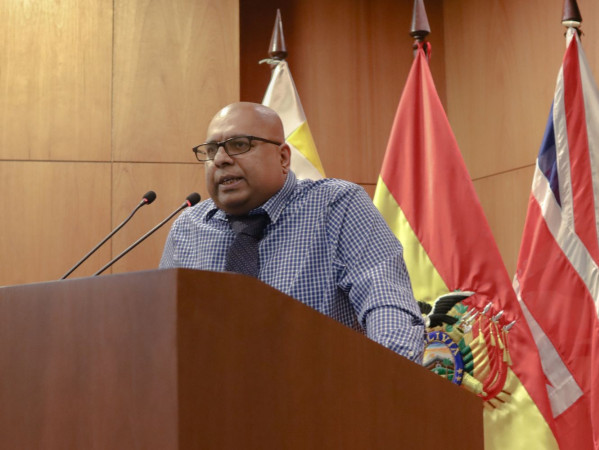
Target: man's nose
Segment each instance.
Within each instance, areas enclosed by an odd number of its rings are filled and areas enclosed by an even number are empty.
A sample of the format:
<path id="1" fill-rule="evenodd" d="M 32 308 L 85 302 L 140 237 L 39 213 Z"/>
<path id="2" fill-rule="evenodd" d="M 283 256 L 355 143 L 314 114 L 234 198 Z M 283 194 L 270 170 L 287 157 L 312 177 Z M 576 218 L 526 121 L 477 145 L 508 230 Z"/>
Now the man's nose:
<path id="1" fill-rule="evenodd" d="M 218 148 L 214 158 L 214 163 L 215 165 L 226 164 L 231 164 L 233 161 L 232 157 L 227 154 L 225 150 L 224 145 L 222 145 L 218 147 Z"/>

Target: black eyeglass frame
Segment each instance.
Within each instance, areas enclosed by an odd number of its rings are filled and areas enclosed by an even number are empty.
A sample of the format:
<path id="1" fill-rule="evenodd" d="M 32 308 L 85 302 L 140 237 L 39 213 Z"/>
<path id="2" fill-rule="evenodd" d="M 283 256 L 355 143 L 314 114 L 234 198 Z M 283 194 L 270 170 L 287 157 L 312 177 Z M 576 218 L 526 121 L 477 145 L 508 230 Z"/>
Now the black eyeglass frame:
<path id="1" fill-rule="evenodd" d="M 204 162 L 213 161 L 221 146 L 229 156 L 234 157 L 249 152 L 252 148 L 252 141 L 258 141 L 273 144 L 279 146 L 283 144 L 282 143 L 259 137 L 246 135 L 239 136 L 234 136 L 219 142 L 206 142 L 192 148 L 197 160 L 200 162 Z M 226 143 L 241 138 L 248 139 L 249 149 L 237 153 L 231 154 Z M 209 145 L 211 146 L 216 145 L 216 150 L 214 157 L 210 158 L 207 153 L 203 150 L 201 148 Z"/>

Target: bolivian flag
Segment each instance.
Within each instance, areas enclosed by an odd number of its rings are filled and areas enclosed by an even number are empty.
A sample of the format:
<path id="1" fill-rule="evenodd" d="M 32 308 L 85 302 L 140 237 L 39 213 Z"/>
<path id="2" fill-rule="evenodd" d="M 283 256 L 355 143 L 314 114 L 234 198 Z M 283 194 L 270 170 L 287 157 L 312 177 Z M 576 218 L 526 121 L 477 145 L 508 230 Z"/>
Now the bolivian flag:
<path id="1" fill-rule="evenodd" d="M 501 320 L 505 323 L 516 321 L 507 334 L 507 341 L 512 361 L 502 392 L 492 401 L 484 402 L 485 449 L 550 449 L 558 448 L 551 429 L 554 425 L 538 353 L 482 209 L 434 85 L 425 53 L 420 44 L 398 107 L 373 201 L 404 246 L 404 255 L 416 298 L 430 303 L 438 296 L 455 290 L 472 291 L 477 293 L 463 302 L 482 311 L 491 302 L 490 317 L 504 311 Z M 451 405 L 443 405 L 440 398 L 440 406 L 451 410 Z"/>
<path id="2" fill-rule="evenodd" d="M 286 140 L 292 151 L 291 168 L 299 179 L 311 179 L 315 180 L 323 178 L 325 174 L 314 142 L 295 86 L 287 62 L 283 60 L 278 62 L 272 72 L 271 79 L 262 103 L 276 111 L 282 119 Z"/>

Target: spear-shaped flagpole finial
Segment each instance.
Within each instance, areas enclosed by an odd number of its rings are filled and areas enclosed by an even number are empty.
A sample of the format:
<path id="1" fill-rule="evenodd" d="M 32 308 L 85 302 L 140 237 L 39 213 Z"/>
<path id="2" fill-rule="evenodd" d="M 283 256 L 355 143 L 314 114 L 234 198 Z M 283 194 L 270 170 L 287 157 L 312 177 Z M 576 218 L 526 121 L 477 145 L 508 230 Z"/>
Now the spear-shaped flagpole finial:
<path id="1" fill-rule="evenodd" d="M 272 59 L 277 60 L 283 60 L 287 57 L 288 53 L 286 48 L 285 41 L 283 33 L 283 29 L 281 16 L 280 9 L 277 9 L 277 13 L 269 47 L 269 55 Z"/>
<path id="2" fill-rule="evenodd" d="M 413 13 L 410 35 L 415 39 L 415 45 L 418 43 L 423 42 L 428 34 L 430 33 L 430 28 L 423 0 L 414 0 Z"/>
<path id="3" fill-rule="evenodd" d="M 576 0 L 564 0 L 563 12 L 562 17 L 562 24 L 566 27 L 571 27 L 576 28 L 580 35 L 579 27 L 582 21 L 582 17 L 579 9 Z"/>

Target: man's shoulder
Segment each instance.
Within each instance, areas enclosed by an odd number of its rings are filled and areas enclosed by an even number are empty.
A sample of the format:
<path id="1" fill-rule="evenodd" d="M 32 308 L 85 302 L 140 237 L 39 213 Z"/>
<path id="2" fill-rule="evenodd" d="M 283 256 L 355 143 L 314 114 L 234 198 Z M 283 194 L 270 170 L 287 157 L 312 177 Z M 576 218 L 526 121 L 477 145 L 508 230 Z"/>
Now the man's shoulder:
<path id="1" fill-rule="evenodd" d="M 323 178 L 325 179 L 313 180 L 307 180 L 307 179 L 298 181 L 297 189 L 300 191 L 311 192 L 311 191 L 335 194 L 340 194 L 348 192 L 355 192 L 363 190 L 363 188 L 355 183 L 340 179 L 334 178 Z"/>
<path id="2" fill-rule="evenodd" d="M 196 224 L 203 223 L 213 215 L 217 210 L 216 206 L 213 201 L 209 198 L 195 205 L 184 210 L 175 221 L 175 225 L 190 224 Z"/>
<path id="3" fill-rule="evenodd" d="M 296 192 L 298 197 L 307 197 L 320 198 L 328 203 L 347 198 L 351 198 L 358 196 L 369 197 L 360 185 L 345 180 L 333 178 L 326 178 L 318 180 L 302 180 L 298 182 Z"/>

